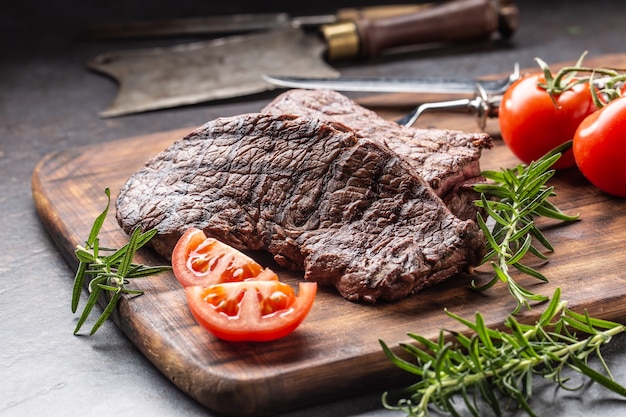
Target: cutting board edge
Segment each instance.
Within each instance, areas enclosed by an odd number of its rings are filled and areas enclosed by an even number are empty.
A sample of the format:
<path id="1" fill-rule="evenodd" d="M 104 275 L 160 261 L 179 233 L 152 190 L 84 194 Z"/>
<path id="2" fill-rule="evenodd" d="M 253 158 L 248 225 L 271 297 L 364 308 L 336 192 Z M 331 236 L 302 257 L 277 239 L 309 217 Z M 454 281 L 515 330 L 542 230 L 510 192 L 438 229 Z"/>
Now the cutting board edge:
<path id="1" fill-rule="evenodd" d="M 73 234 L 65 227 L 65 223 L 60 221 L 55 222 L 51 220 L 61 218 L 59 211 L 52 205 L 50 200 L 45 197 L 44 188 L 44 183 L 40 174 L 46 164 L 60 153 L 58 150 L 45 155 L 35 167 L 31 176 L 31 192 L 33 196 L 34 208 L 44 228 L 56 246 L 62 249 L 61 254 L 72 269 L 78 267 L 78 260 L 72 254 L 78 240 L 73 241 L 67 237 Z"/>

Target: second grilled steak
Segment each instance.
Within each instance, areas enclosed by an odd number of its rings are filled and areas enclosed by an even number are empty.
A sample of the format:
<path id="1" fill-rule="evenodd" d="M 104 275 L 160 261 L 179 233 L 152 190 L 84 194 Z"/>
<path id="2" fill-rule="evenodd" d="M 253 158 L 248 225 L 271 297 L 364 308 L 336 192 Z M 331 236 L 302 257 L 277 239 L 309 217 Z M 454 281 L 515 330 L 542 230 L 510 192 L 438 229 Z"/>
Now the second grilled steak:
<path id="1" fill-rule="evenodd" d="M 264 108 L 261 112 L 272 114 L 290 114 L 341 123 L 353 129 L 360 136 L 380 141 L 398 154 L 404 157 L 430 185 L 436 194 L 444 200 L 453 213 L 463 219 L 476 219 L 476 209 L 473 202 L 478 197 L 472 188 L 473 184 L 482 180 L 479 160 L 483 149 L 492 147 L 491 137 L 484 133 L 469 133 L 451 130 L 409 128 L 384 119 L 345 96 L 337 92 L 328 90 L 301 90 L 295 89 L 284 92 Z"/>

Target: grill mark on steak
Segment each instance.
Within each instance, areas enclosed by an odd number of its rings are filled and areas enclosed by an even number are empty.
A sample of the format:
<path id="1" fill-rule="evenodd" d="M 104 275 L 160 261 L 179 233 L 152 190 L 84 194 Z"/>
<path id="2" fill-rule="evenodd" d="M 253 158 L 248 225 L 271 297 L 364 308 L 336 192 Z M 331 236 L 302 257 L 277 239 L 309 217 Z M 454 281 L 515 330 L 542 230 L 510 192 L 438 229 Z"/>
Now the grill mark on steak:
<path id="1" fill-rule="evenodd" d="M 398 154 L 404 156 L 430 185 L 437 195 L 444 200 L 453 213 L 463 219 L 476 219 L 476 208 L 472 202 L 479 196 L 472 190 L 472 184 L 485 179 L 481 175 L 479 160 L 483 149 L 492 147 L 491 137 L 484 133 L 469 133 L 451 130 L 435 129 L 418 129 L 402 126 L 382 118 L 374 112 L 359 105 L 347 97 L 337 92 L 329 90 L 306 90 L 292 89 L 283 93 L 265 107 L 261 112 L 271 114 L 290 114 L 341 123 L 355 130 L 359 136 L 381 141 Z"/>
<path id="2" fill-rule="evenodd" d="M 117 219 L 123 230 L 130 234 L 137 225 L 145 230 L 155 227 L 160 231 L 151 243 L 159 253 L 169 258 L 177 240 L 188 227 L 199 227 L 207 234 L 240 249 L 267 250 L 281 266 L 304 271 L 304 279 L 317 281 L 322 285 L 334 285 L 342 296 L 354 301 L 398 300 L 422 288 L 451 277 L 479 261 L 484 253 L 484 237 L 474 222 L 461 220 L 454 216 L 406 161 L 379 142 L 357 137 L 351 129 L 313 119 L 259 114 L 248 114 L 209 122 L 148 161 L 144 167 L 132 175 L 122 188 L 116 201 Z"/>

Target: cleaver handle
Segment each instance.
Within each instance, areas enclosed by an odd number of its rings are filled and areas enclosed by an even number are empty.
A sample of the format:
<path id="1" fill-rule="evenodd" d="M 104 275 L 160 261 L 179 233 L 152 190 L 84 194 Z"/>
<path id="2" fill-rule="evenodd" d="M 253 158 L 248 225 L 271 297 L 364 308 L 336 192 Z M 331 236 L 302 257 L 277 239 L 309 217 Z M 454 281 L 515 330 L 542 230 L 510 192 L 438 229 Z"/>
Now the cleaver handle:
<path id="1" fill-rule="evenodd" d="M 349 21 L 321 26 L 321 32 L 327 43 L 327 56 L 329 60 L 359 57 L 373 57 L 390 48 L 419 44 L 438 42 L 452 42 L 472 40 L 487 39 L 497 32 L 504 38 L 512 36 L 518 26 L 518 10 L 511 0 L 454 0 L 438 5 L 431 5 L 412 12 L 382 17 L 374 17 L 363 15 L 356 15 Z"/>

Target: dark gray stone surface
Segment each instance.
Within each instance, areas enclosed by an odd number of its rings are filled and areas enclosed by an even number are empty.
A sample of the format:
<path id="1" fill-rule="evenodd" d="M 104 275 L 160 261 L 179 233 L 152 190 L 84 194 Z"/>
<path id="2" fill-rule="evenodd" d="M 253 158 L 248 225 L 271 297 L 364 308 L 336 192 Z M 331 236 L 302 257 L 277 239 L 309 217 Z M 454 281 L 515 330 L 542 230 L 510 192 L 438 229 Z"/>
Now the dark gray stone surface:
<path id="1" fill-rule="evenodd" d="M 78 337 L 71 335 L 76 319 L 69 307 L 73 273 L 50 240 L 35 213 L 30 186 L 31 175 L 38 161 L 49 152 L 121 138 L 200 124 L 212 118 L 259 110 L 271 94 L 103 120 L 97 114 L 113 100 L 117 87 L 111 80 L 85 69 L 86 60 L 109 49 L 172 44 L 173 40 L 127 41 L 88 41 L 77 36 L 83 24 L 103 21 L 233 12 L 290 11 L 294 13 L 317 13 L 343 6 L 355 6 L 356 2 L 316 1 L 307 4 L 251 1 L 214 2 L 194 0 L 125 2 L 120 0 L 82 1 L 9 0 L 0 7 L 0 290 L 0 416 L 163 416 L 209 416 L 214 415 L 181 392 L 155 369 L 112 323 L 106 323 L 95 337 Z M 623 1 L 615 0 L 585 1 L 581 0 L 520 0 L 521 26 L 511 44 L 424 51 L 341 66 L 346 75 L 477 75 L 509 71 L 516 61 L 523 67 L 531 66 L 536 55 L 550 62 L 576 59 L 586 49 L 592 56 L 626 51 Z M 578 392 L 555 391 L 552 386 L 537 390 L 533 405 L 541 416 L 626 416 L 626 401 L 595 385 Z M 338 402 L 328 403 L 284 415 L 292 417 L 333 416 L 394 416 L 402 414 L 382 409 L 378 391 Z M 617 380 L 626 385 L 625 337 L 618 337 L 606 348 L 606 358 Z"/>

